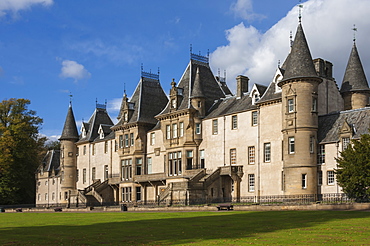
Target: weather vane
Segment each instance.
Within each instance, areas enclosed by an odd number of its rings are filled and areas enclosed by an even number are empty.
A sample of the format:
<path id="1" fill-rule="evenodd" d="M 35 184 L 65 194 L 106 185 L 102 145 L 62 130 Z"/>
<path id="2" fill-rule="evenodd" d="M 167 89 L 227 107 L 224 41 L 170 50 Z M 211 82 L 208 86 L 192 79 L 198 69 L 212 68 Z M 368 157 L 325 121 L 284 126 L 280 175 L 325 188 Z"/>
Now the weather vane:
<path id="1" fill-rule="evenodd" d="M 69 94 L 70 100 L 70 107 L 72 104 L 72 98 L 73 96 L 71 92 L 69 92 L 70 96 Z"/>
<path id="2" fill-rule="evenodd" d="M 357 29 L 355 24 L 354 23 L 352 30 L 354 31 L 353 38 L 353 42 L 357 41 L 356 40 L 356 35 Z"/>
<path id="3" fill-rule="evenodd" d="M 302 0 L 298 1 L 300 2 L 298 6 L 299 8 L 299 23 L 301 23 L 302 15 L 302 11 L 303 7 Z"/>

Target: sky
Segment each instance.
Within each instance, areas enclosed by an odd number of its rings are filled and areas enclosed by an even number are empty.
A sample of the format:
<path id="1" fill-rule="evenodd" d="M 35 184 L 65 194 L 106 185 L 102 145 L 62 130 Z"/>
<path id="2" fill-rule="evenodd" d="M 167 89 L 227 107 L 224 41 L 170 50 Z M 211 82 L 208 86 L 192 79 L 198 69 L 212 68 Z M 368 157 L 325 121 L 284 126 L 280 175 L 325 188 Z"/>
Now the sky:
<path id="1" fill-rule="evenodd" d="M 322 58 L 334 63 L 334 75 L 339 87 L 342 82 L 344 72 L 353 43 L 354 35 L 366 75 L 370 74 L 370 50 L 368 45 L 370 34 L 370 0 L 310 0 L 306 1 L 292 0 L 179 0 L 175 1 L 163 0 L 107 0 L 0 0 L 0 100 L 15 98 L 25 98 L 31 101 L 29 109 L 34 110 L 44 121 L 40 132 L 54 141 L 60 136 L 67 112 L 71 93 L 74 113 L 79 128 L 82 121 L 88 121 L 95 108 L 96 102 L 103 104 L 107 101 L 107 109 L 113 120 L 117 117 L 124 90 L 131 96 L 140 78 L 142 66 L 145 72 L 160 73 L 160 83 L 168 95 L 172 78 L 179 81 L 190 59 L 190 46 L 193 53 L 210 56 L 210 65 L 215 75 L 220 71 L 222 77 L 226 71 L 227 83 L 233 92 L 236 86 L 235 77 L 243 74 L 250 78 L 250 87 L 254 83 L 269 85 L 279 63 L 283 63 L 289 52 L 290 44 L 290 31 L 294 35 L 298 24 L 299 4 L 304 5 L 301 9 L 302 23 L 313 58 Z M 357 31 L 352 30 L 355 23 Z"/>

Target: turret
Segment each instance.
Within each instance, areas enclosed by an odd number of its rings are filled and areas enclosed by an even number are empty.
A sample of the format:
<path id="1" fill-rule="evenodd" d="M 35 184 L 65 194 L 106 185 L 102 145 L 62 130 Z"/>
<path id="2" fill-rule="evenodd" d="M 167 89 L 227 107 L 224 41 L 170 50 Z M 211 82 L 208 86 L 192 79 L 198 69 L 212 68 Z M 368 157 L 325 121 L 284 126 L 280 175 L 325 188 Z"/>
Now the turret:
<path id="1" fill-rule="evenodd" d="M 203 117 L 201 116 L 205 116 L 205 96 L 204 96 L 201 84 L 201 80 L 200 76 L 199 67 L 197 67 L 196 75 L 194 80 L 193 89 L 192 87 L 191 102 L 192 106 L 197 110 L 198 110 L 198 116 Z"/>
<path id="2" fill-rule="evenodd" d="M 305 194 L 313 194 L 317 193 L 316 176 L 317 170 L 315 144 L 317 138 L 318 120 L 317 106 L 318 86 L 322 81 L 317 75 L 311 55 L 302 27 L 301 23 L 299 23 L 294 41 L 289 55 L 285 63 L 285 71 L 283 80 L 278 83 L 282 90 L 283 146 L 283 151 L 284 191 L 286 195 Z"/>
<path id="3" fill-rule="evenodd" d="M 75 143 L 77 142 L 79 138 L 75 120 L 72 108 L 70 104 L 65 122 L 62 134 L 59 139 L 61 143 L 60 168 L 61 166 L 61 190 L 62 196 L 61 203 L 69 204 L 71 201 L 71 196 L 75 193 L 76 189 L 77 171 L 77 148 Z"/>
<path id="4" fill-rule="evenodd" d="M 354 42 L 350 56 L 347 65 L 345 73 L 340 91 L 342 96 L 344 100 L 344 109 L 346 110 L 362 108 L 367 106 L 369 100 L 370 90 L 368 84 L 359 55 L 357 50 L 356 43 Z"/>

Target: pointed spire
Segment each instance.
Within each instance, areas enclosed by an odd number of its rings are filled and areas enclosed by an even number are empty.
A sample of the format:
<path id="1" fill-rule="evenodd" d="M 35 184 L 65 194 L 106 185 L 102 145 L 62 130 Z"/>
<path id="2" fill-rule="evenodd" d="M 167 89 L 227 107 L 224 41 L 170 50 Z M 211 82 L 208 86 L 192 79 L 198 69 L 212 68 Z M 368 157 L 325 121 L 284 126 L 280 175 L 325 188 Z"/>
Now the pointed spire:
<path id="1" fill-rule="evenodd" d="M 78 140 L 79 138 L 78 132 L 77 130 L 76 123 L 71 105 L 70 104 L 68 111 L 64 126 L 62 134 L 59 140 Z"/>
<path id="2" fill-rule="evenodd" d="M 304 32 L 301 23 L 298 26 L 296 34 L 291 49 L 291 51 L 283 65 L 286 70 L 284 74 L 284 80 L 295 78 L 304 77 L 318 77 L 313 63 L 312 58 Z"/>
<path id="3" fill-rule="evenodd" d="M 196 74 L 193 86 L 192 93 L 192 97 L 195 98 L 203 98 L 204 96 L 203 91 L 201 86 L 200 75 L 199 67 L 197 67 Z"/>
<path id="4" fill-rule="evenodd" d="M 345 92 L 363 90 L 369 90 L 369 88 L 365 73 L 362 65 L 356 45 L 356 43 L 354 42 L 350 56 L 347 65 L 344 77 L 341 88 L 341 93 Z"/>

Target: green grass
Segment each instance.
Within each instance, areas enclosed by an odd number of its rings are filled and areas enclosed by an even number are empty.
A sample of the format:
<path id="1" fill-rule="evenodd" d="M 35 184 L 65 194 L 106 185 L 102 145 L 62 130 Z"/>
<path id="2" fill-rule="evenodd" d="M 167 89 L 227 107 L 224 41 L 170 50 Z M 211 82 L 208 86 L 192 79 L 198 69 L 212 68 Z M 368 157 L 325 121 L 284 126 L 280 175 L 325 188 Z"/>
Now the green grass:
<path id="1" fill-rule="evenodd" d="M 370 212 L 362 211 L 287 211 L 253 212 L 227 211 L 223 212 L 179 212 L 157 213 L 131 213 L 127 212 L 107 213 L 8 213 L 0 213 L 0 245 L 123 245 L 260 245 L 370 245 Z"/>

